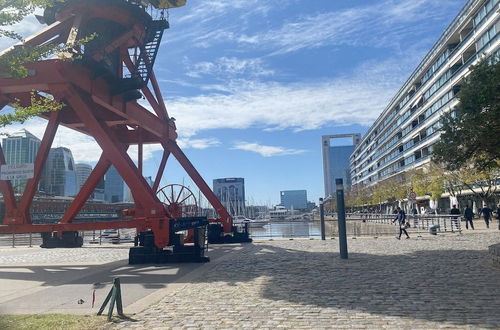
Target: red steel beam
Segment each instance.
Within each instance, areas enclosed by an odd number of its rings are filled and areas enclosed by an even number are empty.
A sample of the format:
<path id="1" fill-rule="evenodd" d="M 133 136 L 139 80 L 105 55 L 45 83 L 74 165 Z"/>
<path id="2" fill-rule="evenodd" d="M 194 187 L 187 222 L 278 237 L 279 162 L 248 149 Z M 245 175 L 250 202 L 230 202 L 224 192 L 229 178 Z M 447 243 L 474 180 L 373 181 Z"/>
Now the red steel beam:
<path id="1" fill-rule="evenodd" d="M 163 147 L 168 149 L 175 157 L 194 182 L 195 182 L 200 190 L 211 204 L 214 208 L 221 218 L 224 228 L 224 232 L 228 233 L 232 232 L 232 218 L 213 192 L 203 179 L 195 168 L 179 147 L 175 141 L 169 141 L 167 145 Z"/>
<path id="2" fill-rule="evenodd" d="M 1 52 L 0 51 L 0 56 L 1 56 L 15 49 L 16 47 L 26 45 L 39 45 L 43 44 L 49 40 L 57 35 L 61 34 L 63 32 L 67 31 L 67 29 L 71 24 L 75 16 L 70 16 L 60 20 L 59 20 L 46 27 L 39 32 L 27 38 L 21 42 Z"/>
<path id="3" fill-rule="evenodd" d="M 162 159 L 159 166 L 155 180 L 155 181 L 152 188 L 153 192 L 157 192 L 161 179 L 163 175 L 164 170 L 170 153 L 168 150 L 164 149 Z"/>
<path id="4" fill-rule="evenodd" d="M 11 181 L 9 180 L 0 180 L 0 190 L 3 196 L 5 207 L 5 213 L 4 218 L 6 219 L 2 222 L 5 224 L 11 222 L 7 219 L 14 216 L 17 210 L 17 208 L 15 196 Z M 2 147 L 0 144 L 0 165 L 5 165 L 6 163 L 5 158 Z"/>
<path id="5" fill-rule="evenodd" d="M 143 173 L 143 146 L 142 135 L 142 131 L 140 128 L 136 128 L 136 130 L 138 134 L 138 140 L 139 138 L 138 145 L 138 170 L 142 177 Z"/>
<path id="6" fill-rule="evenodd" d="M 44 166 L 54 139 L 59 123 L 60 111 L 52 111 L 40 146 L 34 164 L 34 178 L 28 179 L 20 204 L 19 208 L 23 214 L 23 223 L 31 223 L 29 211 L 34 196 L 37 190 L 38 184 L 40 180 Z"/>
<path id="7" fill-rule="evenodd" d="M 101 61 L 105 54 L 113 52 L 117 48 L 118 48 L 124 44 L 128 41 L 134 39 L 136 36 L 141 34 L 141 32 L 144 28 L 139 24 L 134 24 L 131 29 L 127 31 L 118 37 L 114 40 L 110 42 L 108 46 L 101 50 L 96 52 L 92 57 L 97 61 Z"/>
<path id="8" fill-rule="evenodd" d="M 81 188 L 77 195 L 64 214 L 59 223 L 70 223 L 76 216 L 80 211 L 85 204 L 88 199 L 103 177 L 109 168 L 112 163 L 102 154 L 99 160 L 89 176 Z"/>
<path id="9" fill-rule="evenodd" d="M 131 190 L 134 195 L 136 203 L 140 204 L 144 211 L 144 216 L 163 216 L 165 213 L 163 205 L 154 194 L 151 188 L 137 170 L 137 168 L 124 149 L 119 146 L 119 142 L 112 138 L 110 129 L 104 123 L 100 123 L 95 117 L 92 111 L 93 107 L 91 101 L 86 99 L 78 90 L 71 88 L 68 92 L 65 99 L 76 109 L 80 109 L 78 113 L 88 130 L 102 149 L 104 153 L 112 163 Z"/>
<path id="10" fill-rule="evenodd" d="M 155 93 L 156 99 L 161 110 L 163 114 L 164 115 L 159 115 L 160 118 L 164 118 L 168 119 L 169 117 L 167 109 L 165 104 L 156 78 L 154 72 L 151 72 L 150 77 L 150 81 Z"/>
<path id="11" fill-rule="evenodd" d="M 157 88 L 159 91 L 157 84 L 155 87 L 156 80 L 152 80 L 151 77 L 155 75 L 152 71 L 150 75 L 150 80 L 152 85 L 155 90 L 156 98 L 152 93 L 148 87 L 149 86 L 144 86 L 141 90 L 143 94 L 146 98 L 155 112 L 158 117 L 164 121 L 168 121 L 168 115 L 166 109 L 164 105 L 163 100 L 159 101 L 158 95 L 156 92 Z M 122 53 L 123 62 L 124 62 L 128 70 L 131 72 L 135 69 L 135 67 L 127 51 L 126 53 Z M 160 96 L 161 98 L 161 93 Z M 163 108 L 162 106 L 163 103 Z"/>

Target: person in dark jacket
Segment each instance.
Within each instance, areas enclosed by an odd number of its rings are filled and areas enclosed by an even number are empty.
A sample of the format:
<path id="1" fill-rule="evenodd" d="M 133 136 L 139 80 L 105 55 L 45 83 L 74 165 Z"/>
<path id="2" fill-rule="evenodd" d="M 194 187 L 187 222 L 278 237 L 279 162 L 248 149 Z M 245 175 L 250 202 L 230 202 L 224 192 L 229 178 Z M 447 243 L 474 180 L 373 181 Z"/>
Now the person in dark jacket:
<path id="1" fill-rule="evenodd" d="M 452 209 L 450 210 L 450 214 L 453 215 L 460 215 L 461 213 L 459 209 L 458 209 L 456 205 L 453 205 Z M 458 221 L 458 216 L 454 216 L 450 219 L 452 220 L 452 225 L 454 225 L 457 229 L 459 224 Z"/>
<path id="2" fill-rule="evenodd" d="M 500 203 L 497 207 L 496 214 L 497 214 L 498 226 L 499 231 L 500 229 Z"/>
<path id="3" fill-rule="evenodd" d="M 473 231 L 474 229 L 473 220 L 474 214 L 472 208 L 468 205 L 467 205 L 464 211 L 464 216 L 466 228 L 467 230 L 469 222 L 472 229 Z"/>
<path id="4" fill-rule="evenodd" d="M 398 221 L 399 225 L 399 237 L 395 237 L 398 239 L 400 239 L 403 232 L 406 234 L 406 238 L 409 239 L 410 237 L 407 232 L 406 229 L 405 223 L 406 221 L 406 215 L 404 211 L 399 207 L 396 208 L 397 214 L 397 215 L 395 219 L 394 218 L 393 223 L 397 221 Z"/>
<path id="5" fill-rule="evenodd" d="M 482 215 L 483 213 L 484 220 L 486 224 L 486 227 L 489 228 L 490 218 L 491 220 L 492 211 L 486 204 L 481 210 Z"/>

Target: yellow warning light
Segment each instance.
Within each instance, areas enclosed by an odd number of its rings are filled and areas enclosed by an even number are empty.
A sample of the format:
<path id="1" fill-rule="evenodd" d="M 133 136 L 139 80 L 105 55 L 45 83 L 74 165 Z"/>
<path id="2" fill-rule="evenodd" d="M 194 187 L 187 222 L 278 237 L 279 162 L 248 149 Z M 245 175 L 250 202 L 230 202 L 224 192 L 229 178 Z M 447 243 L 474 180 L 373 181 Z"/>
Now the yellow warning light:
<path id="1" fill-rule="evenodd" d="M 186 0 L 149 0 L 148 2 L 153 6 L 156 8 L 161 9 L 165 9 L 181 7 L 185 5 L 186 4 Z"/>

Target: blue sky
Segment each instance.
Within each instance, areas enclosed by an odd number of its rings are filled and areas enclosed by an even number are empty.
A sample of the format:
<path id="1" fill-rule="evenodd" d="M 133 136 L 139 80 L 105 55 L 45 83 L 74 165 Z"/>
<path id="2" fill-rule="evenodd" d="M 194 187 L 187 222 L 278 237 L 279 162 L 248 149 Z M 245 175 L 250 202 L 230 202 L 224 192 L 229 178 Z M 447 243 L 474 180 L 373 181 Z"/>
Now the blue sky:
<path id="1" fill-rule="evenodd" d="M 320 135 L 365 132 L 373 122 L 466 2 L 462 0 L 319 0 L 304 1 L 292 0 L 268 1 L 245 0 L 189 0 L 185 7 L 170 10 L 170 29 L 165 32 L 155 66 L 155 70 L 170 116 L 175 116 L 181 147 L 210 186 L 213 179 L 223 177 L 245 177 L 246 194 L 250 203 L 274 205 L 278 203 L 280 190 L 306 189 L 309 200 L 316 202 L 324 194 Z M 88 137 L 61 128 L 53 145 L 71 147 L 77 162 L 95 163 L 100 154 L 98 146 Z M 194 187 L 188 176 L 171 157 L 162 183 L 182 183 Z M 161 153 L 156 146 L 146 148 L 144 174 L 153 176 L 161 158 Z M 24 127 L 41 137 L 45 122 L 36 119 L 21 125 L 14 125 L 9 131 Z M 25 35 L 39 28 L 31 17 L 16 28 Z M 2 50 L 8 43 L 4 39 L 0 44 Z"/>

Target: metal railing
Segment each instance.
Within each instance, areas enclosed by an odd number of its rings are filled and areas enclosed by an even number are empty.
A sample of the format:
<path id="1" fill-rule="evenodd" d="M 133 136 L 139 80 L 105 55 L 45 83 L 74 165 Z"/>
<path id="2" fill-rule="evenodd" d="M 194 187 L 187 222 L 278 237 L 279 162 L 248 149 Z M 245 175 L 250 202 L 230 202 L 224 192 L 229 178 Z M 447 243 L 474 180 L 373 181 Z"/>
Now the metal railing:
<path id="1" fill-rule="evenodd" d="M 42 244 L 42 239 L 40 233 L 21 233 L 23 234 L 17 233 L 19 234 L 0 234 L 0 246 L 21 247 L 29 247 L 38 246 Z"/>
<path id="2" fill-rule="evenodd" d="M 437 215 L 428 214 L 424 215 L 407 215 L 406 220 L 410 225 L 411 232 L 429 232 L 432 226 L 439 233 L 450 232 L 454 233 L 456 232 L 461 233 L 461 223 L 464 217 L 457 215 Z M 396 216 L 397 215 L 391 214 L 363 213 L 352 213 L 346 215 L 347 220 L 356 221 L 356 220 L 368 223 L 373 223 L 393 225 L 398 225 L 397 221 L 393 222 Z"/>

